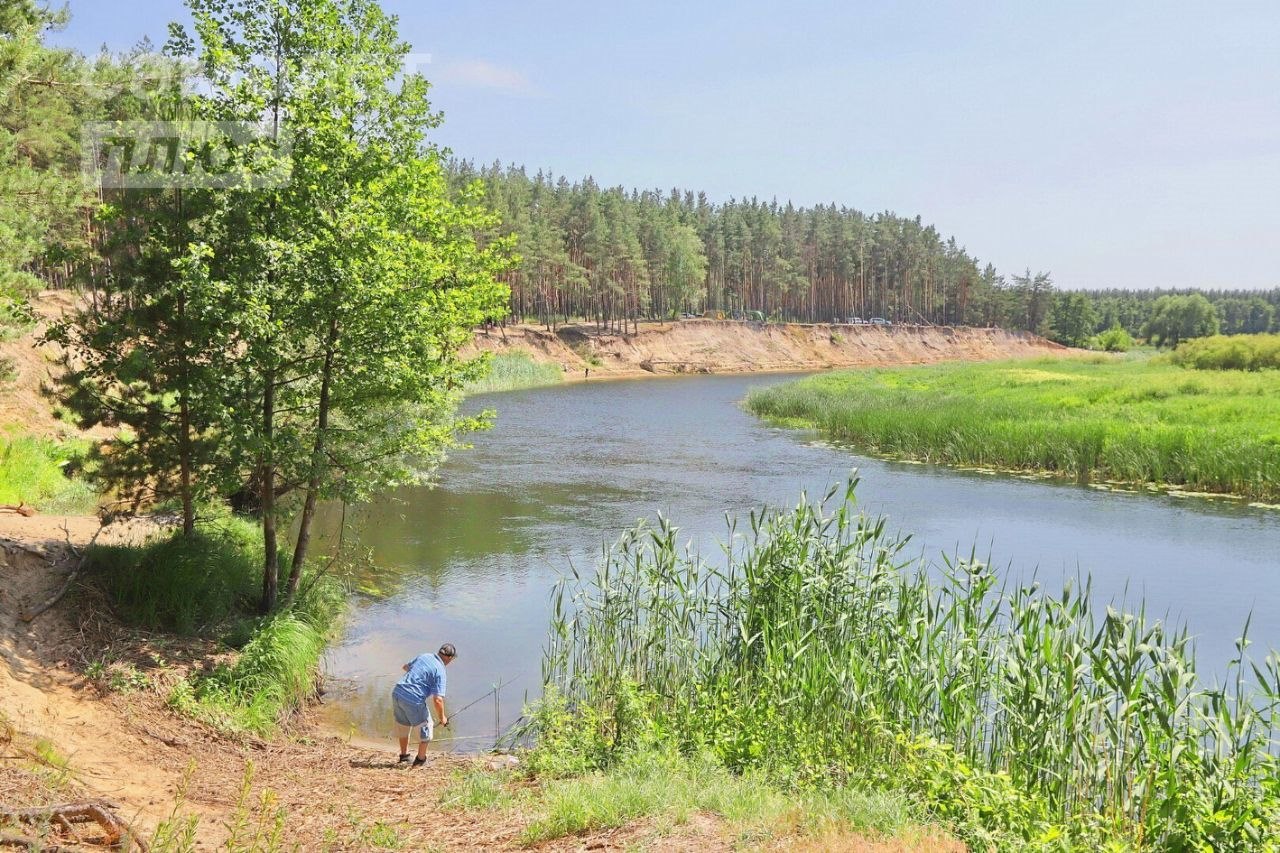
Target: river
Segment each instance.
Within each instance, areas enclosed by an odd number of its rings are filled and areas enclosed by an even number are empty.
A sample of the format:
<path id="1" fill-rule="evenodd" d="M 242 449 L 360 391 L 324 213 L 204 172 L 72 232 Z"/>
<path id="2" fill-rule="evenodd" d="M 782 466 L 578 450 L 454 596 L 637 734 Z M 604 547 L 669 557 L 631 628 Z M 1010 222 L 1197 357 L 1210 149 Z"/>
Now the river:
<path id="1" fill-rule="evenodd" d="M 974 549 L 1015 578 L 1037 577 L 1050 590 L 1079 573 L 1092 572 L 1097 601 L 1146 596 L 1148 614 L 1187 620 L 1197 640 L 1202 672 L 1212 672 L 1226 661 L 1251 610 L 1253 648 L 1280 647 L 1280 512 L 1232 501 L 1102 491 L 1082 486 L 875 460 L 819 441 L 811 433 L 771 428 L 739 407 L 749 390 L 792 378 L 758 375 L 687 377 L 578 384 L 471 398 L 465 409 L 496 409 L 494 429 L 470 437 L 473 449 L 456 451 L 438 473 L 436 487 L 405 489 L 347 517 L 346 539 L 367 550 L 378 570 L 364 579 L 367 592 L 355 598 L 343 639 L 329 650 L 325 665 L 333 688 L 326 698 L 325 719 L 341 733 L 389 744 L 392 732 L 389 692 L 403 662 L 448 640 L 460 653 L 448 670 L 450 708 L 459 709 L 503 681 L 510 684 L 466 710 L 438 738 L 439 749 L 481 749 L 519 716 L 523 699 L 537 696 L 552 585 L 571 566 L 591 571 L 603 546 L 639 520 L 662 513 L 681 527 L 684 537 L 710 555 L 725 533 L 725 512 L 744 515 L 763 506 L 793 506 L 803 490 L 815 497 L 859 469 L 859 502 L 866 513 L 888 516 L 890 529 L 914 535 L 908 551 L 928 557 Z"/>

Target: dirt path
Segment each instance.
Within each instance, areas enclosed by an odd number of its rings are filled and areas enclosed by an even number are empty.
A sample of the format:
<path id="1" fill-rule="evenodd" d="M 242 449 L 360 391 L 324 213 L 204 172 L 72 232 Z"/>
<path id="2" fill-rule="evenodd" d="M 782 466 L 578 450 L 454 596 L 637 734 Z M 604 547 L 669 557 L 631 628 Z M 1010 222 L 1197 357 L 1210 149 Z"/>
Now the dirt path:
<path id="1" fill-rule="evenodd" d="M 662 374 L 802 371 L 861 366 L 921 364 L 952 360 L 978 361 L 1065 354 L 1072 351 L 1032 334 L 998 329 L 909 326 L 884 327 L 823 324 L 771 324 L 697 319 L 660 324 L 643 322 L 635 334 L 604 334 L 589 326 L 565 326 L 553 331 L 534 325 L 516 325 L 477 333 L 474 351 L 524 351 L 540 362 L 558 365 L 567 381 L 595 378 L 625 378 Z"/>

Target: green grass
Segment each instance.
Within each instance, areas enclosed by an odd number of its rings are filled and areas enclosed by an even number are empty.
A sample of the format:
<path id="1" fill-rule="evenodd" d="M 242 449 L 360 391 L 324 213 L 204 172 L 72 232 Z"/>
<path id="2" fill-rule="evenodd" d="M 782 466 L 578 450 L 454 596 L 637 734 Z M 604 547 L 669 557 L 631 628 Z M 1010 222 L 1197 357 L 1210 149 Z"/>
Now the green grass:
<path id="1" fill-rule="evenodd" d="M 179 533 L 167 533 L 139 546 L 94 547 L 90 555 L 90 570 L 122 619 L 131 624 L 186 634 L 218 636 L 242 646 L 234 660 L 205 675 L 192 676 L 173 687 L 168 698 L 171 707 L 226 731 L 268 734 L 315 693 L 320 658 L 345 607 L 345 592 L 340 582 L 309 569 L 303 576 L 298 597 L 281 610 L 262 618 L 256 612 L 262 577 L 262 541 L 260 529 L 253 521 L 223 514 L 201 523 L 194 538 L 186 539 Z"/>
<path id="2" fill-rule="evenodd" d="M 1253 335 L 1216 336 L 1190 340 L 1178 346 L 1171 356 L 1173 363 L 1199 370 L 1250 370 L 1280 369 L 1280 334 L 1251 334 Z"/>
<path id="3" fill-rule="evenodd" d="M 1280 499 L 1280 372 L 1191 372 L 1160 359 L 1123 360 L 1100 356 L 1089 359 L 1061 359 L 866 370 L 828 374 L 751 393 L 746 404 L 751 412 L 782 424 L 813 427 L 828 437 L 873 454 L 953 465 L 1052 473 L 1082 482 L 1111 481 L 1233 494 L 1260 500 Z"/>
<path id="4" fill-rule="evenodd" d="M 125 622 L 154 630 L 165 630 L 187 635 L 199 634 L 222 628 L 234 617 L 252 612 L 262 579 L 261 534 L 257 525 L 248 519 L 227 516 L 202 524 L 191 540 L 168 532 L 140 546 L 95 546 L 89 554 L 89 567 Z"/>
<path id="5" fill-rule="evenodd" d="M 1244 654 L 1216 669 L 1222 681 L 1201 682 L 1189 631 L 1146 618 L 1143 607 L 1095 609 L 1088 580 L 1053 593 L 1031 585 L 1005 586 L 990 568 L 973 558 L 932 566 L 900 560 L 907 540 L 887 535 L 884 522 L 854 512 L 851 486 L 843 501 L 803 502 L 793 511 L 754 516 L 714 565 L 680 550 L 671 524 L 631 531 L 594 572 L 567 577 L 553 597 L 553 618 L 544 669 L 549 684 L 531 726 L 539 741 L 525 764 L 539 776 L 582 776 L 541 825 L 552 833 L 619 820 L 653 805 L 643 784 L 624 796 L 608 776 L 656 749 L 712 758 L 713 769 L 793 795 L 859 798 L 876 791 L 908 806 L 915 820 L 939 820 L 976 849 L 1258 850 L 1280 847 L 1280 653 L 1255 661 Z M 688 796 L 715 786 L 702 780 Z"/>
<path id="6" fill-rule="evenodd" d="M 467 394 L 477 394 L 553 385 L 562 381 L 562 372 L 557 365 L 536 362 L 529 353 L 519 350 L 493 354 L 486 375 L 466 385 L 465 390 Z"/>
<path id="7" fill-rule="evenodd" d="M 59 442 L 28 436 L 6 437 L 0 434 L 0 505 L 25 503 L 44 513 L 88 514 L 96 510 L 97 494 L 90 485 L 67 474 L 78 467 L 87 449 L 85 442 Z"/>
<path id="8" fill-rule="evenodd" d="M 674 830 L 699 813 L 717 816 L 739 841 L 759 843 L 797 835 L 812 836 L 850 832 L 879 837 L 921 832 L 913 807 L 903 795 L 881 791 L 855 791 L 847 789 L 786 792 L 772 785 L 762 773 L 735 774 L 708 756 L 684 756 L 668 750 L 650 749 L 630 754 L 615 765 L 566 777 L 538 776 L 532 785 L 515 785 L 516 775 L 479 768 L 454 775 L 440 804 L 444 807 L 517 813 L 526 824 L 520 840 L 530 847 L 557 838 L 608 829 L 646 819 L 658 835 Z"/>

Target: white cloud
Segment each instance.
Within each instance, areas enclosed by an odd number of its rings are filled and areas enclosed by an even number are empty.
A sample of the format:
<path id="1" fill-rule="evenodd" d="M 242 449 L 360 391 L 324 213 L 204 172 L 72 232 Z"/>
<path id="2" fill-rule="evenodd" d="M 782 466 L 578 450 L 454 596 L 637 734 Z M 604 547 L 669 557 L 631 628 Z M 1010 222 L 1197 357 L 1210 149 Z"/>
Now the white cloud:
<path id="1" fill-rule="evenodd" d="M 480 59 L 447 61 L 434 76 L 437 82 L 476 88 L 490 89 L 514 95 L 529 96 L 535 95 L 537 91 L 533 84 L 521 71 L 505 67 Z"/>

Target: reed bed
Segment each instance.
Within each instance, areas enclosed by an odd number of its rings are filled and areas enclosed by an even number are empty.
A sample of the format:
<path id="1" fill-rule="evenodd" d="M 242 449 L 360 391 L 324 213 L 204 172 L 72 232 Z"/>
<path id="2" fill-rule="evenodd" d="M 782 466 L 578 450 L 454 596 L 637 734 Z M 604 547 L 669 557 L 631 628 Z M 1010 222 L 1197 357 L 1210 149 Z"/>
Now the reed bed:
<path id="1" fill-rule="evenodd" d="M 751 393 L 746 404 L 751 412 L 782 424 L 813 427 L 826 436 L 873 454 L 952 465 L 1052 473 L 1081 482 L 1114 481 L 1237 495 L 1268 502 L 1280 497 L 1280 372 L 1191 372 L 1159 360 L 1125 361 L 1099 356 L 1097 360 L 1060 359 L 869 370 L 823 375 Z"/>
<path id="2" fill-rule="evenodd" d="M 801 503 L 792 511 L 754 515 L 742 536 L 732 529 L 723 560 L 706 561 L 678 548 L 677 529 L 665 521 L 635 529 L 607 552 L 595 573 L 567 577 L 557 590 L 544 672 L 548 692 L 536 721 L 550 753 L 578 757 L 567 773 L 605 765 L 650 743 L 676 744 L 686 754 L 709 754 L 734 772 L 760 772 L 781 786 L 891 790 L 909 793 L 927 818 L 943 820 L 977 848 L 1228 850 L 1275 849 L 1280 842 L 1280 777 L 1276 758 L 1280 655 L 1252 662 L 1242 638 L 1221 684 L 1200 678 L 1189 633 L 1134 612 L 1093 605 L 1088 580 L 1052 594 L 1037 584 L 1007 585 L 980 559 L 949 559 L 934 567 L 900 558 L 906 540 L 886 534 L 884 522 L 855 512 L 852 483 L 843 498 Z"/>
<path id="3" fill-rule="evenodd" d="M 557 365 L 536 362 L 528 352 L 516 350 L 495 354 L 491 357 L 483 375 L 465 385 L 466 394 L 488 393 L 559 384 L 563 378 L 561 370 Z"/>

